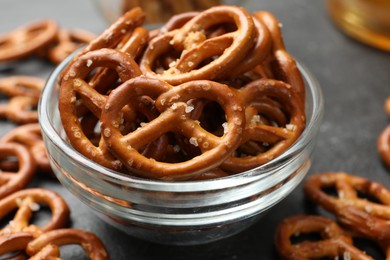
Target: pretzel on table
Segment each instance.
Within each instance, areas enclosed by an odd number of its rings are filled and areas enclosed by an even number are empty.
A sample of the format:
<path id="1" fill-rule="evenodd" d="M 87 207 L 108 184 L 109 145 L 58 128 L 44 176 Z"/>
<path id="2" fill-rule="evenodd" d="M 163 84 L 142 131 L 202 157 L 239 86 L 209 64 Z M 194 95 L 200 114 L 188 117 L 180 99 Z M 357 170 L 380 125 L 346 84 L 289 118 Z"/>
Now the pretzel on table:
<path id="1" fill-rule="evenodd" d="M 55 192 L 40 188 L 35 188 L 31 189 L 26 189 L 15 192 L 5 197 L 0 200 L 0 219 L 2 219 L 14 210 L 17 209 L 13 219 L 4 227 L 0 231 L 0 237 L 5 236 L 19 232 L 26 232 L 31 234 L 35 237 L 39 236 L 43 233 L 51 230 L 64 227 L 68 222 L 70 212 L 67 204 L 63 198 Z M 40 208 L 40 203 L 49 206 L 51 213 L 51 219 L 41 227 L 29 223 L 34 211 L 38 211 Z"/>
<path id="2" fill-rule="evenodd" d="M 275 243 L 278 252 L 281 258 L 287 260 L 309 260 L 329 258 L 339 259 L 340 256 L 342 259 L 361 260 L 372 260 L 373 258 L 367 255 L 362 251 L 354 246 L 352 239 L 337 223 L 330 219 L 321 216 L 307 215 L 299 215 L 284 219 L 279 225 L 276 230 Z M 313 241 L 309 240 L 305 240 L 301 242 L 294 243 L 290 240 L 295 236 L 306 234 L 314 234 L 316 233 L 320 235 L 322 239 Z"/>
<path id="3" fill-rule="evenodd" d="M 108 148 L 116 157 L 120 159 L 129 170 L 143 177 L 162 179 L 184 179 L 201 173 L 216 167 L 236 149 L 241 140 L 242 131 L 245 124 L 244 108 L 239 99 L 235 98 L 233 92 L 228 86 L 215 82 L 203 80 L 189 82 L 173 87 L 163 81 L 142 76 L 127 81 L 110 93 L 101 116 L 103 137 Z M 167 132 L 178 132 L 189 138 L 193 145 L 197 146 L 203 151 L 201 155 L 184 162 L 171 164 L 157 161 L 153 159 L 146 158 L 139 153 L 138 149 L 155 140 Z M 190 110 L 186 102 L 195 98 L 203 98 L 218 102 L 226 113 L 227 126 L 225 134 L 220 137 L 213 135 L 201 127 L 196 121 L 190 118 Z M 146 96 L 156 99 L 155 105 L 161 114 L 155 119 L 141 126 L 136 130 L 125 135 L 120 132 L 118 126 L 122 120 L 120 111 L 125 106 L 133 103 L 140 96 Z"/>
<path id="4" fill-rule="evenodd" d="M 0 145 L 0 160 L 3 161 L 11 158 L 16 157 L 18 165 L 18 168 L 16 172 L 12 171 L 3 170 L 1 166 L 2 162 L 0 164 L 0 199 L 5 197 L 10 194 L 23 188 L 30 182 L 33 177 L 35 173 L 36 167 L 35 162 L 27 148 L 19 144 L 15 143 L 5 143 Z"/>
<path id="5" fill-rule="evenodd" d="M 49 44 L 54 40 L 57 35 L 58 30 L 58 26 L 56 22 L 52 20 L 41 20 L 27 24 L 26 24 L 0 36 L 0 61 L 9 61 L 24 58 L 33 54 L 39 49 Z"/>
<path id="6" fill-rule="evenodd" d="M 14 142 L 19 143 L 27 147 L 30 151 L 35 161 L 39 171 L 42 171 L 46 173 L 52 172 L 52 170 L 48 159 L 47 154 L 46 148 L 43 140 L 42 139 L 41 129 L 39 123 L 33 123 L 31 124 L 27 124 L 19 126 L 13 129 L 0 138 L 0 143 L 5 143 Z M 14 165 L 16 166 L 12 168 L 16 168 L 18 166 Z"/>
<path id="7" fill-rule="evenodd" d="M 173 85 L 177 85 L 192 80 L 206 79 L 210 80 L 218 78 L 221 74 L 235 67 L 242 59 L 254 44 L 255 31 L 252 17 L 242 8 L 231 6 L 215 6 L 200 13 L 186 23 L 181 28 L 167 32 L 152 39 L 149 44 L 140 62 L 140 67 L 142 71 L 146 76 L 161 79 Z M 235 24 L 237 30 L 212 38 L 207 38 L 205 31 L 211 27 L 225 22 Z M 154 68 L 159 59 L 164 55 L 172 51 L 179 52 L 179 58 L 167 68 L 161 67 L 157 69 Z M 220 55 L 214 60 L 208 61 L 211 57 Z M 200 63 L 207 61 L 203 66 L 199 67 Z"/>
<path id="8" fill-rule="evenodd" d="M 97 37 L 90 32 L 79 29 L 67 29 L 61 28 L 59 31 L 55 41 L 48 46 L 37 51 L 53 63 L 58 64 L 64 60 L 68 56 L 82 46 L 82 45 L 87 44 Z"/>
<path id="9" fill-rule="evenodd" d="M 0 257 L 4 255 L 14 253 L 13 255 L 6 258 L 8 260 L 26 260 L 27 256 L 23 253 L 26 248 L 28 243 L 34 239 L 34 237 L 31 233 L 23 232 L 18 232 L 12 234 L 0 236 Z"/>
<path id="10" fill-rule="evenodd" d="M 94 234 L 83 230 L 75 229 L 59 229 L 55 230 L 52 230 L 44 233 L 27 244 L 26 253 L 32 257 L 31 259 L 45 259 L 49 257 L 59 257 L 59 252 L 58 248 L 62 245 L 69 245 L 76 244 L 81 246 L 90 258 L 92 260 L 105 260 L 109 258 L 108 253 L 104 245 L 98 237 Z"/>
<path id="11" fill-rule="evenodd" d="M 352 206 L 357 209 L 361 210 L 381 218 L 390 219 L 390 190 L 386 189 L 382 184 L 371 181 L 367 179 L 341 172 L 327 172 L 310 176 L 304 183 L 304 190 L 305 194 L 309 199 L 337 216 L 347 206 Z M 332 196 L 323 190 L 327 188 L 335 188 L 337 192 L 337 196 Z M 362 198 L 359 194 L 363 194 L 367 197 L 374 197 L 378 202 L 374 202 L 366 198 Z"/>
<path id="12" fill-rule="evenodd" d="M 1 104 L 4 109 L 4 114 L 0 117 L 4 117 L 10 121 L 20 124 L 38 123 L 38 115 L 37 108 L 39 100 L 35 98 L 27 96 L 16 96 L 9 99 L 8 103 L 4 104 Z"/>
<path id="13" fill-rule="evenodd" d="M 0 93 L 8 97 L 21 96 L 27 96 L 39 99 L 40 95 L 45 83 L 44 79 L 38 77 L 32 76 L 18 75 L 20 76 L 13 76 L 5 77 L 0 79 Z"/>

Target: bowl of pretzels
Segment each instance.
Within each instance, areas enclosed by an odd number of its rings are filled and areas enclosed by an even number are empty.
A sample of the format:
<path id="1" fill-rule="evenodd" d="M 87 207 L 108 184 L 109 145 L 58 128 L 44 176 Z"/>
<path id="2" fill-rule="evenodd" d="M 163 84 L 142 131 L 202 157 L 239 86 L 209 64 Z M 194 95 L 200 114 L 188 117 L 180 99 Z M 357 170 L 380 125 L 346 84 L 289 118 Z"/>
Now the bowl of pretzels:
<path id="1" fill-rule="evenodd" d="M 278 20 L 269 12 L 261 11 L 251 14 L 242 7 L 221 5 L 200 12 L 175 15 L 159 29 L 150 31 L 143 27 L 145 15 L 141 8 L 133 8 L 122 16 L 91 42 L 64 60 L 51 74 L 42 93 L 38 109 L 40 123 L 50 162 L 57 177 L 63 185 L 107 222 L 135 237 L 159 243 L 185 245 L 206 243 L 236 234 L 253 224 L 270 208 L 287 196 L 301 181 L 310 168 L 312 155 L 323 112 L 323 101 L 320 88 L 315 78 L 304 65 L 298 62 L 286 51 Z"/>

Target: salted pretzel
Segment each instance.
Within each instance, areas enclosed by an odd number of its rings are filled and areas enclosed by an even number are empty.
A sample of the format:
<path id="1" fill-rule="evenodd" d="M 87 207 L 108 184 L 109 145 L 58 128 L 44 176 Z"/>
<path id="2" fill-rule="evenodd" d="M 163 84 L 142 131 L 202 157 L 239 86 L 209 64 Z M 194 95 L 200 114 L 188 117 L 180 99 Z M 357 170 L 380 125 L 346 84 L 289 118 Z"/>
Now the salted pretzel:
<path id="1" fill-rule="evenodd" d="M 31 189 L 26 189 L 15 192 L 0 200 L 0 219 L 5 217 L 16 209 L 17 210 L 12 221 L 11 221 L 4 227 L 0 231 L 0 237 L 5 236 L 19 232 L 26 232 L 32 234 L 32 236 L 36 237 L 47 231 L 64 227 L 68 222 L 70 212 L 67 204 L 63 198 L 55 192 L 46 189 L 38 188 Z M 49 206 L 51 213 L 51 219 L 41 227 L 36 225 L 30 224 L 29 223 L 34 211 L 38 211 L 41 204 Z"/>
<path id="2" fill-rule="evenodd" d="M 57 34 L 58 30 L 58 26 L 56 22 L 52 20 L 41 20 L 39 21 L 33 22 L 22 26 L 0 36 L 0 61 L 7 61 L 20 59 L 32 55 L 36 51 L 46 45 L 52 42 L 55 38 Z"/>
<path id="3" fill-rule="evenodd" d="M 241 136 L 245 121 L 243 106 L 228 86 L 218 83 L 204 80 L 188 82 L 176 87 L 171 86 L 165 82 L 155 79 L 151 79 L 141 76 L 127 81 L 110 93 L 101 116 L 103 136 L 106 144 L 115 156 L 120 159 L 129 170 L 143 177 L 162 179 L 180 179 L 190 177 L 214 168 L 230 155 L 238 145 L 241 140 Z M 136 150 L 168 132 L 179 132 L 190 139 L 193 145 L 197 146 L 203 151 L 201 155 L 190 160 L 173 164 L 155 161 L 144 157 Z M 221 137 L 216 136 L 206 131 L 194 120 L 190 119 L 190 112 L 186 102 L 194 98 L 204 98 L 218 102 L 226 113 L 227 123 L 226 133 Z M 120 132 L 118 126 L 122 120 L 120 111 L 126 105 L 132 104 L 137 97 L 146 95 L 156 99 L 155 106 L 161 113 L 157 118 L 141 126 L 137 130 L 125 135 Z"/>
<path id="4" fill-rule="evenodd" d="M 310 176 L 304 183 L 304 192 L 308 198 L 322 207 L 326 210 L 331 212 L 337 216 L 348 206 L 352 206 L 358 210 L 369 213 L 370 215 L 388 220 L 390 219 L 390 190 L 389 190 L 379 183 L 374 182 L 367 179 L 341 172 L 338 173 L 328 172 Z M 328 188 L 335 188 L 337 192 L 336 196 L 329 195 L 324 190 Z M 374 198 L 379 202 L 374 202 L 365 198 L 361 198 L 361 194 L 365 195 L 367 197 Z"/>
<path id="5" fill-rule="evenodd" d="M 18 76 L 13 76 L 5 77 L 0 79 L 0 93 L 4 95 L 9 97 L 20 96 L 27 96 L 32 97 L 38 99 L 40 96 L 42 90 L 45 83 L 45 80 L 41 78 L 32 76 L 27 76 L 22 75 Z"/>
<path id="6" fill-rule="evenodd" d="M 246 106 L 246 113 L 250 112 L 253 117 L 261 113 L 261 110 L 254 114 L 248 108 L 252 110 L 256 108 L 261 109 L 263 106 L 250 106 L 265 97 L 275 100 L 283 107 L 283 112 L 287 113 L 289 120 L 287 124 L 279 126 L 270 125 L 258 123 L 254 120 L 248 118 L 249 120 L 246 125 L 243 136 L 242 145 L 250 141 L 255 141 L 269 144 L 270 148 L 267 150 L 254 155 L 238 156 L 228 158 L 221 166 L 225 170 L 233 172 L 240 172 L 255 168 L 273 159 L 282 153 L 296 141 L 303 131 L 305 127 L 305 114 L 301 106 L 300 99 L 296 92 L 287 84 L 280 81 L 265 79 L 261 79 L 252 82 L 237 90 L 237 94 Z"/>
<path id="7" fill-rule="evenodd" d="M 231 6 L 217 6 L 208 9 L 200 13 L 186 23 L 180 28 L 163 34 L 156 37 L 151 40 L 140 62 L 140 67 L 142 71 L 146 76 L 161 79 L 173 85 L 177 85 L 191 80 L 206 79 L 210 80 L 218 78 L 221 74 L 235 67 L 242 59 L 254 43 L 255 31 L 252 17 L 242 8 Z M 216 26 L 222 23 L 234 23 L 237 29 L 216 37 L 209 38 L 205 33 L 210 27 Z M 170 52 L 174 52 L 178 53 L 177 61 L 171 63 L 168 68 L 161 67 L 155 68 L 157 62 L 161 57 Z M 216 60 L 211 58 L 217 56 Z"/>
<path id="8" fill-rule="evenodd" d="M 287 52 L 283 39 L 282 34 L 280 27 L 280 23 L 274 15 L 270 13 L 265 11 L 257 12 L 253 14 L 254 18 L 262 22 L 269 30 L 271 34 L 272 42 L 272 53 L 270 57 L 270 61 L 271 68 L 274 74 L 274 78 L 285 82 L 289 84 L 296 90 L 300 97 L 302 102 L 302 106 L 304 106 L 305 96 L 305 87 L 303 79 L 296 62 L 294 58 Z"/>
<path id="9" fill-rule="evenodd" d="M 254 46 L 252 48 L 245 56 L 243 56 L 239 66 L 234 68 L 226 73 L 225 74 L 225 78 L 233 79 L 247 72 L 252 70 L 260 64 L 264 63 L 269 54 L 271 50 L 272 44 L 271 34 L 269 30 L 265 24 L 260 20 L 255 17 L 253 17 L 255 28 L 256 37 Z"/>
<path id="10" fill-rule="evenodd" d="M 361 260 L 372 260 L 373 258 L 367 255 L 362 251 L 354 246 L 353 243 L 352 238 L 345 233 L 343 229 L 332 220 L 321 216 L 307 215 L 299 215 L 284 219 L 279 225 L 276 232 L 275 243 L 277 250 L 281 258 L 287 260 L 307 260 L 331 258 L 338 259 L 341 257 L 342 259 Z M 307 240 L 300 242 L 294 243 L 291 241 L 294 236 L 298 236 L 304 234 L 315 234 L 315 233 L 319 234 L 322 239 L 314 241 Z"/>
<path id="11" fill-rule="evenodd" d="M 54 259 L 52 257 L 60 257 L 58 247 L 65 245 L 69 245 L 76 244 L 81 246 L 85 251 L 91 260 L 105 260 L 109 258 L 108 253 L 104 245 L 98 237 L 94 234 L 83 230 L 75 229 L 59 229 L 55 230 L 52 230 L 44 233 L 27 244 L 26 253 L 32 257 L 31 259 Z"/>
<path id="12" fill-rule="evenodd" d="M 0 146 L 0 160 L 5 161 L 11 158 L 16 158 L 18 164 L 18 168 L 16 172 L 12 171 L 4 170 L 0 168 L 0 199 L 8 195 L 25 187 L 31 180 L 35 174 L 36 166 L 31 154 L 26 147 L 16 143 L 2 143 Z"/>
<path id="13" fill-rule="evenodd" d="M 41 129 L 39 123 L 33 123 L 31 124 L 27 124 L 19 126 L 10 131 L 2 137 L 0 139 L 0 143 L 5 143 L 14 142 L 19 143 L 27 147 L 30 151 L 34 159 L 39 170 L 45 172 L 52 172 L 51 167 L 48 159 L 45 145 L 42 139 Z"/>
<path id="14" fill-rule="evenodd" d="M 82 46 L 82 45 L 87 44 L 97 37 L 90 32 L 79 29 L 67 29 L 61 28 L 59 31 L 57 36 L 54 42 L 49 46 L 41 50 L 48 59 L 55 64 L 59 64 L 62 61 L 68 56 Z"/>
<path id="15" fill-rule="evenodd" d="M 118 44 L 115 49 L 125 53 L 135 60 L 142 52 L 146 46 L 149 35 L 148 30 L 142 27 L 136 27 L 132 32 L 127 34 Z M 113 84 L 117 82 L 118 78 L 118 74 L 114 72 L 108 68 L 101 68 L 98 72 L 94 74 L 88 82 L 94 89 L 101 93 L 106 92 L 113 88 Z"/>
<path id="16" fill-rule="evenodd" d="M 98 118 L 100 118 L 102 107 L 106 100 L 106 93 L 101 94 L 97 91 L 85 81 L 92 70 L 99 67 L 109 68 L 117 72 L 122 82 L 141 74 L 139 70 L 138 66 L 130 56 L 122 52 L 111 49 L 103 49 L 87 52 L 71 63 L 62 79 L 59 98 L 59 106 L 60 114 L 65 131 L 73 147 L 80 152 L 92 160 L 106 167 L 117 170 L 121 170 L 122 164 L 117 160 L 107 151 L 103 142 L 100 142 L 99 146 L 95 146 L 85 135 L 80 124 L 77 108 L 78 99 L 81 99 L 84 105 Z"/>

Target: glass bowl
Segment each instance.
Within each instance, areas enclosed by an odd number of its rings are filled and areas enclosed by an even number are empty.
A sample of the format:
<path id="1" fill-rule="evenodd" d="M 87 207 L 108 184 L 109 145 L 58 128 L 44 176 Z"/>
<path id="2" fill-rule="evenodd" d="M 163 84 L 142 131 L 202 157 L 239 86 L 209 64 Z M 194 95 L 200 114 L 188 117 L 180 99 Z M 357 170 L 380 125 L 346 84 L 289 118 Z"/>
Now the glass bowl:
<path id="1" fill-rule="evenodd" d="M 174 182 L 142 179 L 110 170 L 86 158 L 72 147 L 65 136 L 58 109 L 59 79 L 61 73 L 72 57 L 68 57 L 51 74 L 42 93 L 38 109 L 43 138 L 47 148 L 49 159 L 55 174 L 62 184 L 103 219 L 119 229 L 137 238 L 159 243 L 182 245 L 201 244 L 221 239 L 240 232 L 258 220 L 265 212 L 292 192 L 305 176 L 311 165 L 311 158 L 323 113 L 323 98 L 318 82 L 304 65 L 298 64 L 305 81 L 307 98 L 306 103 L 307 126 L 298 140 L 280 156 L 260 167 L 227 177 L 209 180 Z"/>

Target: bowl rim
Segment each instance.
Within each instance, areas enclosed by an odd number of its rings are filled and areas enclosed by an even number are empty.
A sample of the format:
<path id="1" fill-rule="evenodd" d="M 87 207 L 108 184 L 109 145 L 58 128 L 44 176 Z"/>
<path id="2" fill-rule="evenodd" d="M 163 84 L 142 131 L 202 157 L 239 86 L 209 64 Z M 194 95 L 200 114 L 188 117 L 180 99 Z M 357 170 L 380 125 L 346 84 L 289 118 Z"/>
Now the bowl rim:
<path id="1" fill-rule="evenodd" d="M 84 167 L 90 168 L 93 172 L 98 172 L 99 177 L 124 186 L 160 191 L 167 191 L 188 192 L 210 190 L 236 186 L 265 178 L 273 174 L 284 162 L 290 158 L 298 155 L 311 141 L 315 136 L 322 120 L 323 116 L 324 105 L 323 94 L 319 83 L 315 77 L 303 63 L 297 60 L 295 60 L 304 80 L 306 90 L 311 93 L 305 97 L 311 97 L 312 110 L 310 116 L 306 118 L 307 125 L 298 139 L 286 151 L 269 162 L 265 164 L 247 171 L 220 178 L 204 180 L 191 180 L 183 181 L 147 179 L 115 171 L 100 165 L 87 158 L 76 150 L 67 142 L 61 137 L 51 123 L 48 110 L 49 108 L 48 103 L 56 87 L 58 78 L 61 73 L 78 52 L 76 51 L 61 62 L 50 74 L 42 91 L 38 106 L 38 114 L 39 122 L 43 136 L 51 141 L 50 142 L 64 152 L 68 157 Z"/>

